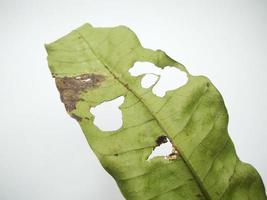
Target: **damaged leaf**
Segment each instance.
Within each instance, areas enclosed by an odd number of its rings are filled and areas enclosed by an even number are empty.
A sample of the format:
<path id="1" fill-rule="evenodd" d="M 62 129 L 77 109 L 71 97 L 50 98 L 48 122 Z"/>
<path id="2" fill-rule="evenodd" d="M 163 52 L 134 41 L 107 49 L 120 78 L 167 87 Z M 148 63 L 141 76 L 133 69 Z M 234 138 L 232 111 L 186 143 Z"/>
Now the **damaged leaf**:
<path id="1" fill-rule="evenodd" d="M 64 104 L 67 111 L 70 112 L 75 109 L 76 109 L 76 103 L 77 101 L 82 100 L 79 96 L 82 92 L 84 92 L 88 89 L 96 87 L 99 83 L 100 82 L 104 80 L 104 76 L 103 75 L 89 74 L 82 74 L 82 75 L 71 77 L 64 76 L 63 78 L 59 77 L 55 77 L 56 83 L 56 85 L 60 93 L 60 96 L 61 100 Z M 78 116 L 77 115 L 73 118 L 77 118 Z M 74 115 L 75 114 L 71 115 L 74 116 Z"/>
<path id="2" fill-rule="evenodd" d="M 148 158 L 148 160 L 154 159 L 153 158 L 158 156 L 162 156 L 166 159 L 172 160 L 177 159 L 178 153 L 179 153 L 177 149 L 174 146 L 170 140 L 167 136 L 160 136 L 156 141 L 157 145 L 154 147 L 152 152 Z"/>
<path id="3" fill-rule="evenodd" d="M 125 198 L 129 200 L 243 200 L 247 199 L 260 200 L 266 200 L 264 185 L 257 171 L 251 166 L 240 161 L 237 156 L 232 142 L 228 134 L 228 115 L 221 95 L 208 78 L 201 76 L 193 76 L 186 70 L 184 66 L 166 55 L 163 51 L 143 48 L 135 34 L 128 27 L 121 26 L 110 28 L 96 28 L 86 24 L 47 46 L 49 67 L 59 90 L 61 99 L 70 115 L 78 121 L 90 145 L 104 168 L 113 176 Z M 168 91 L 163 98 L 152 93 L 152 87 L 142 88 L 141 81 L 145 74 L 134 77 L 128 71 L 137 62 L 150 63 L 162 69 L 166 67 L 174 67 L 187 74 L 188 81 L 177 89 Z M 94 115 L 88 111 L 104 102 L 112 100 L 120 96 L 124 96 L 124 101 L 120 107 L 124 124 L 117 130 L 106 132 L 99 129 L 94 123 Z M 173 152 L 165 159 L 161 157 L 155 157 L 148 161 L 149 156 L 154 149 L 168 139 L 172 142 Z"/>

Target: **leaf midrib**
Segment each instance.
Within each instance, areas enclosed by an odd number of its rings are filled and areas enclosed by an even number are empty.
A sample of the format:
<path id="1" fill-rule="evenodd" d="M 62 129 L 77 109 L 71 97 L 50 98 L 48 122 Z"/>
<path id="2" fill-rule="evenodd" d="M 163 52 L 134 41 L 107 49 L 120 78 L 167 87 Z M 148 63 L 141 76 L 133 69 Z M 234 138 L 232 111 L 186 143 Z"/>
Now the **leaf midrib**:
<path id="1" fill-rule="evenodd" d="M 167 136 L 171 139 L 173 138 L 169 136 L 169 135 L 165 128 L 161 124 L 159 119 L 153 113 L 146 104 L 132 89 L 128 87 L 128 84 L 126 84 L 117 77 L 110 69 L 105 63 L 103 60 L 102 61 L 91 46 L 88 40 L 84 37 L 82 33 L 81 33 L 77 30 L 74 31 L 85 41 L 85 42 L 94 55 L 101 63 L 110 74 L 124 87 L 130 92 L 138 99 L 140 100 L 140 101 L 155 120 L 159 126 Z M 211 200 L 211 198 L 201 181 L 197 174 L 194 170 L 190 164 L 184 156 L 182 152 L 176 145 L 172 143 L 173 146 L 179 151 L 180 155 L 180 156 L 188 168 L 192 175 L 195 179 L 203 195 L 207 200 Z"/>

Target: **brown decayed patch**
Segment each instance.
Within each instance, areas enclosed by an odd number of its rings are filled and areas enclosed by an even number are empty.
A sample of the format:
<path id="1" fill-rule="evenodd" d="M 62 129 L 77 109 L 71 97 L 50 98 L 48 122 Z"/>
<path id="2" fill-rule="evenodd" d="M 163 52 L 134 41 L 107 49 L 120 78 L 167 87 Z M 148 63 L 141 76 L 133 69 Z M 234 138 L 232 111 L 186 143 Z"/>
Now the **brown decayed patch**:
<path id="1" fill-rule="evenodd" d="M 167 159 L 172 160 L 178 159 L 177 158 L 179 155 L 178 149 L 177 151 L 173 146 L 172 153 L 167 156 Z"/>
<path id="2" fill-rule="evenodd" d="M 67 111 L 70 112 L 75 109 L 76 109 L 76 105 L 77 101 L 81 100 L 83 100 L 79 98 L 80 94 L 88 89 L 95 88 L 99 86 L 99 83 L 105 80 L 105 78 L 103 75 L 95 74 L 82 74 L 82 75 L 71 77 L 65 77 L 61 78 L 61 77 L 55 77 L 56 85 L 60 93 L 60 96 L 61 100 L 64 104 Z"/>
<path id="3" fill-rule="evenodd" d="M 157 145 L 158 146 L 159 146 L 164 143 L 167 143 L 168 142 L 167 137 L 168 136 L 166 136 L 162 135 L 164 136 L 159 136 L 156 141 Z"/>

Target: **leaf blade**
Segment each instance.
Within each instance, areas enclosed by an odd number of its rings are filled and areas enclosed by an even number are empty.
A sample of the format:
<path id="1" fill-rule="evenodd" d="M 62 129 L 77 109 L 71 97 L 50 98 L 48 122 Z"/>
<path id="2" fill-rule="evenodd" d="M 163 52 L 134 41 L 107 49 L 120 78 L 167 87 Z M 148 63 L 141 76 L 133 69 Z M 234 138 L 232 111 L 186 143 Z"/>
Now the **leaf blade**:
<path id="1" fill-rule="evenodd" d="M 78 101 L 76 108 L 73 112 L 82 118 L 80 124 L 90 145 L 98 157 L 104 168 L 114 177 L 126 199 L 159 199 L 168 197 L 174 199 L 234 199 L 247 198 L 251 196 L 258 196 L 258 199 L 266 199 L 264 187 L 260 178 L 256 171 L 251 167 L 242 163 L 237 157 L 232 143 L 227 131 L 228 115 L 221 96 L 217 90 L 208 79 L 202 76 L 193 76 L 188 73 L 184 66 L 170 58 L 163 52 L 144 49 L 134 33 L 126 27 L 104 28 L 95 28 L 87 24 L 74 31 L 60 40 L 47 46 L 49 64 L 52 74 L 56 77 L 73 76 L 88 73 L 100 74 L 106 77 L 105 81 L 99 87 L 81 93 L 81 97 L 85 101 Z M 131 77 L 128 71 L 136 60 L 152 62 L 159 67 L 174 66 L 187 73 L 189 79 L 186 85 L 176 90 L 168 92 L 164 98 L 157 97 L 140 87 L 140 78 Z M 123 105 L 129 109 L 123 109 L 124 124 L 122 129 L 127 129 L 122 134 L 121 130 L 113 132 L 107 136 L 94 126 L 92 122 L 92 116 L 84 111 L 101 102 L 112 99 L 120 95 L 126 96 L 126 101 Z M 153 171 L 154 167 L 158 165 L 164 168 L 166 164 L 165 160 L 158 159 L 152 163 L 147 163 L 146 159 L 154 145 L 156 138 L 163 133 L 168 136 L 181 155 L 178 161 L 170 161 L 175 164 L 174 170 Z M 173 181 L 173 174 L 178 175 L 177 181 L 185 181 L 184 187 L 174 184 L 176 186 L 171 188 Z M 74 58 L 70 53 L 62 54 L 54 51 L 58 48 L 67 51 L 71 48 L 76 53 Z M 158 184 L 151 186 L 158 174 L 165 178 Z M 140 174 L 145 174 L 149 171 L 157 174 L 141 179 Z M 140 178 L 136 180 L 126 178 L 128 182 L 120 182 L 123 176 Z M 239 187 L 235 187 L 240 178 L 247 184 L 241 183 Z M 139 125 L 147 121 L 152 123 L 145 124 L 143 129 Z M 80 49 L 86 49 L 84 54 L 77 53 Z M 131 134 L 134 130 L 128 127 L 135 127 L 135 135 Z M 134 104 L 135 106 L 131 108 L 132 102 L 140 102 Z M 148 135 L 147 130 L 153 130 Z M 111 140 L 114 146 L 109 146 Z M 121 139 L 126 143 L 122 145 Z M 176 187 L 179 192 L 174 192 Z M 128 169 L 133 169 L 130 173 Z M 251 184 L 248 180 L 253 180 Z M 123 150 L 124 154 L 119 153 Z"/>

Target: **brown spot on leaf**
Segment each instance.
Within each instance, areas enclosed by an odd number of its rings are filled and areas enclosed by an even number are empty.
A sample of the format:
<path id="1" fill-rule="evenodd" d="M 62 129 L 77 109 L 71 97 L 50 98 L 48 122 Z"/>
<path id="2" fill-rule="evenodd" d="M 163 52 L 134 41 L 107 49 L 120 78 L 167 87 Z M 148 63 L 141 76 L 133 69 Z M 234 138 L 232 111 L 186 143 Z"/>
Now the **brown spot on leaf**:
<path id="1" fill-rule="evenodd" d="M 167 136 L 166 136 L 162 135 L 164 136 L 159 136 L 156 141 L 157 145 L 158 146 L 159 146 L 164 143 L 167 143 L 168 141 L 168 140 Z"/>
<path id="2" fill-rule="evenodd" d="M 172 152 L 172 153 L 167 156 L 167 159 L 172 160 L 178 159 L 177 158 L 179 155 L 179 153 L 177 149 L 174 148 L 176 147 L 173 147 Z"/>
<path id="3" fill-rule="evenodd" d="M 67 111 L 70 112 L 75 109 L 76 109 L 76 102 L 83 99 L 79 98 L 80 94 L 88 89 L 95 88 L 99 86 L 99 83 L 105 80 L 105 78 L 103 75 L 95 74 L 82 74 L 82 75 L 71 77 L 66 77 L 60 78 L 62 77 L 56 77 L 55 79 L 57 87 L 60 93 L 60 96 L 61 100 L 64 104 Z"/>

